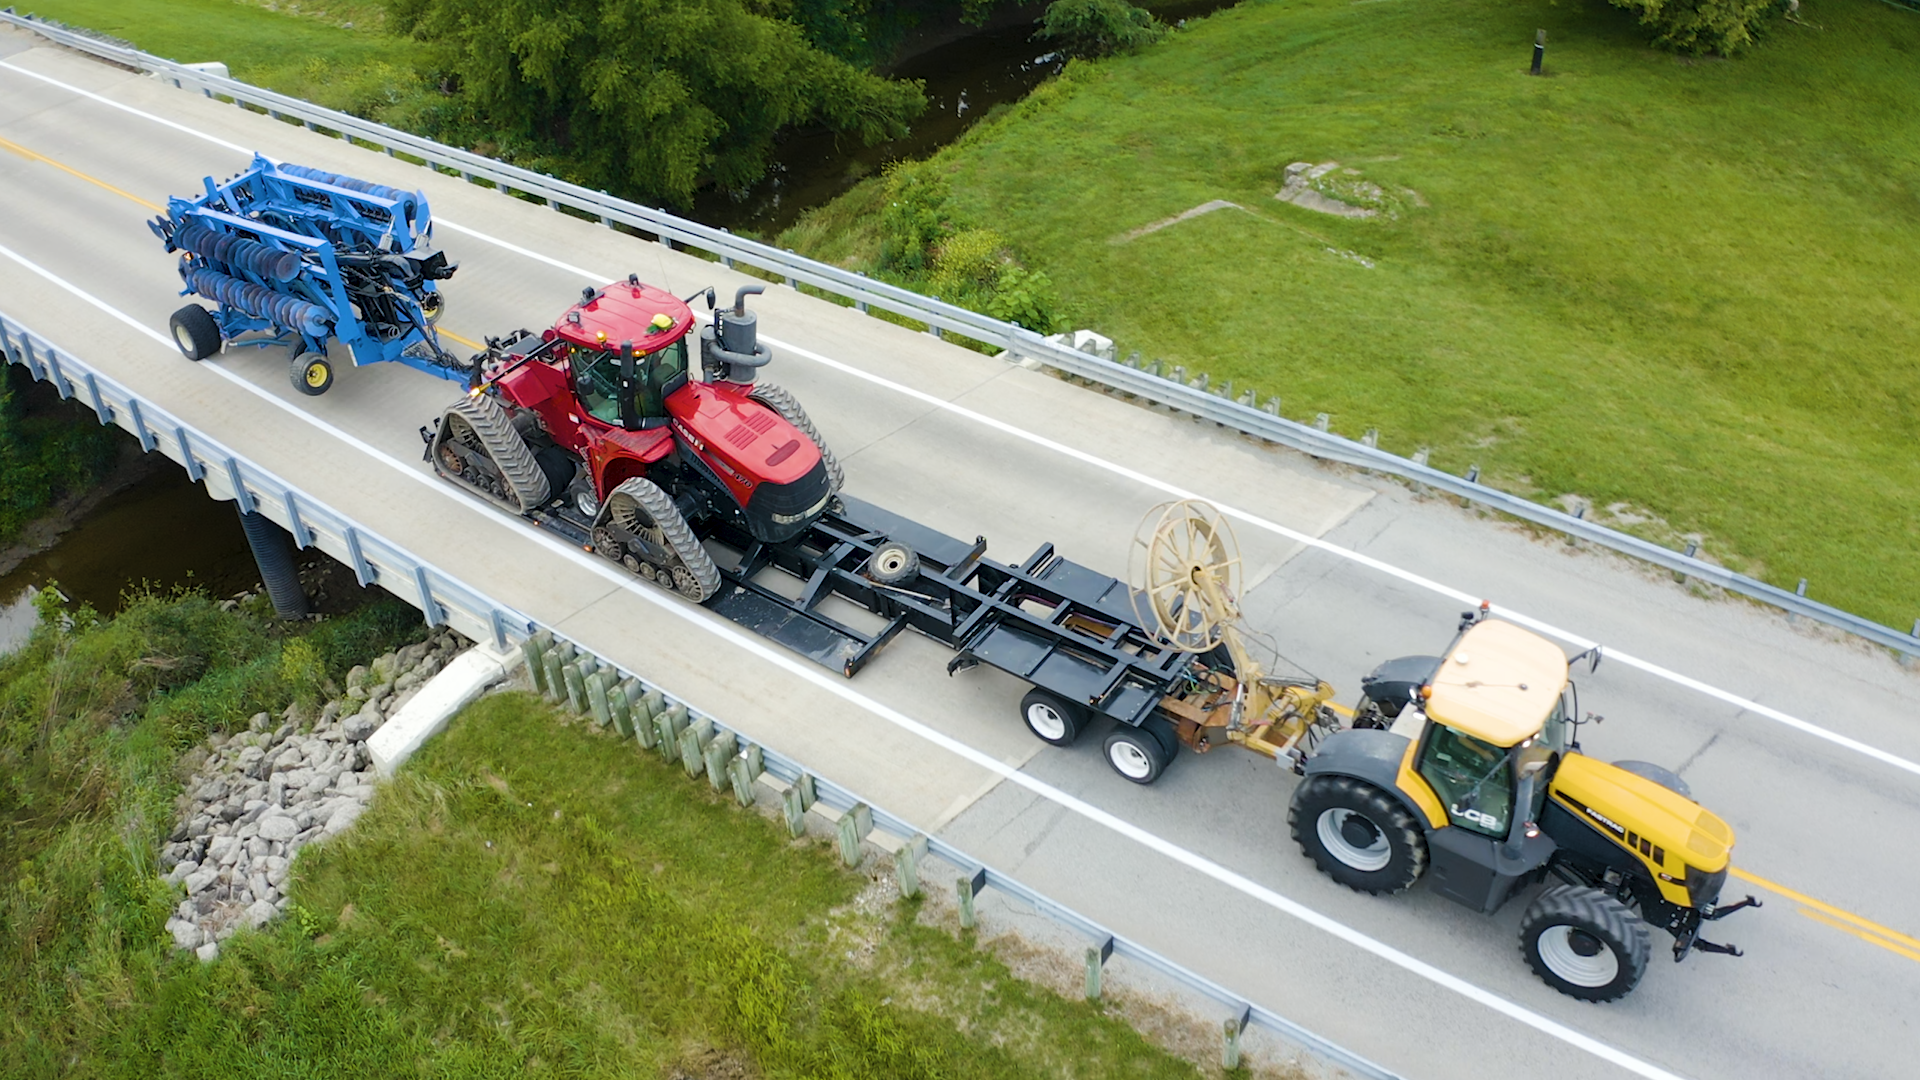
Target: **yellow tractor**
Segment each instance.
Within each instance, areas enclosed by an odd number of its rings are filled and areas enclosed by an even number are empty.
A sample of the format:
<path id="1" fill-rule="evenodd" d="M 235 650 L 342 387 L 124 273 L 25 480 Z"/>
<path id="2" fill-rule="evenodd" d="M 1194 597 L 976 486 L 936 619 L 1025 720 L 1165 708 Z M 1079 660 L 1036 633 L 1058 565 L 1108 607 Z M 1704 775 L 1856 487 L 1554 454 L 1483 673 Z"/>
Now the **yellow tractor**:
<path id="1" fill-rule="evenodd" d="M 1439 894 L 1489 914 L 1530 884 L 1553 882 L 1535 897 L 1522 919 L 1521 950 L 1537 976 L 1564 994 L 1590 1001 L 1612 1001 L 1632 990 L 1645 973 L 1650 953 L 1649 923 L 1671 933 L 1676 963 L 1695 950 L 1739 956 L 1739 949 L 1699 938 L 1701 924 L 1760 903 L 1752 897 L 1720 906 L 1735 836 L 1725 821 L 1693 801 L 1686 783 L 1667 769 L 1642 762 L 1603 763 L 1582 754 L 1577 737 L 1582 720 L 1569 668 L 1584 658 L 1597 668 L 1598 650 L 1568 660 L 1559 647 L 1516 625 L 1489 617 L 1484 606 L 1463 615 L 1459 633 L 1443 657 L 1411 656 L 1385 662 L 1366 678 L 1351 727 L 1328 735 L 1296 767 L 1305 777 L 1292 797 L 1288 820 L 1295 840 L 1323 872 L 1353 889 L 1375 894 L 1402 892 L 1425 875 Z"/>

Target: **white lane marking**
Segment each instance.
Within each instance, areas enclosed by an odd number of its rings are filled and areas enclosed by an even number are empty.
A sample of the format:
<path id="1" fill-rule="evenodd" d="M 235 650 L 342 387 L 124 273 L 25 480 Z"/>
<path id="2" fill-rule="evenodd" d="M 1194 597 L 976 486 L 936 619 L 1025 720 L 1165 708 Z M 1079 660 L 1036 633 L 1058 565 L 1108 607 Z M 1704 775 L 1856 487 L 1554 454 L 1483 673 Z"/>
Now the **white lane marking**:
<path id="1" fill-rule="evenodd" d="M 71 92 L 105 105 L 131 114 L 180 132 L 203 139 L 232 150 L 251 156 L 252 150 L 221 138 L 139 109 L 19 66 L 4 60 L 0 60 L 1 67 Z"/>
<path id="2" fill-rule="evenodd" d="M 1086 819 L 1266 905 L 1538 1031 L 1650 1080 L 1684 1080 L 1679 1076 L 1513 1002 L 1376 939 L 1003 762 L 855 690 L 851 685 L 718 619 L 709 612 L 634 581 L 632 577 L 517 518 L 495 515 L 496 519 L 657 608 L 700 627 L 780 669 Z M 300 419 L 414 479 L 444 492 L 462 492 L 219 367 L 221 375 Z M 9 249 L 0 246 L 0 253 L 122 322 L 138 329 L 173 352 L 171 341 Z"/>

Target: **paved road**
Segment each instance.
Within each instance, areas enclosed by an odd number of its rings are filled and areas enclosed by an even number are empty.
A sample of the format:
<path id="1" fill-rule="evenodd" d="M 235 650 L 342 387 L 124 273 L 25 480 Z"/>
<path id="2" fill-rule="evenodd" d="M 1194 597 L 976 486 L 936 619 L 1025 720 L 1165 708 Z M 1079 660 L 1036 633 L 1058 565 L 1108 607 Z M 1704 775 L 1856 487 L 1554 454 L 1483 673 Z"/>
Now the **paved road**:
<path id="1" fill-rule="evenodd" d="M 1754 885 L 1769 905 L 1715 928 L 1751 955 L 1660 962 L 1630 999 L 1599 1008 L 1558 996 L 1530 977 L 1514 946 L 1521 903 L 1485 919 L 1425 892 L 1385 900 L 1351 894 L 1316 874 L 1285 835 L 1290 776 L 1247 753 L 1187 756 L 1149 790 L 1119 781 L 1090 744 L 1065 752 L 1036 744 L 1013 716 L 1021 687 L 988 669 L 944 677 L 945 650 L 921 639 L 900 639 L 853 682 L 835 679 L 476 503 L 427 473 L 416 433 L 458 390 L 394 364 L 344 371 L 324 398 L 296 396 L 274 351 L 236 350 L 192 366 L 161 339 L 179 282 L 143 225 L 152 204 L 244 167 L 248 150 L 428 192 L 446 247 L 460 263 L 444 325 L 467 338 L 548 322 L 586 286 L 632 271 L 684 294 L 745 281 L 720 267 L 0 32 L 0 247 L 0 307 L 314 495 L 461 578 L 681 693 L 698 706 L 1122 932 L 1409 1077 L 1677 1075 L 1702 1078 L 1913 1075 L 1920 965 L 1920 936 L 1920 775 L 1726 700 L 1753 701 L 1910 762 L 1920 760 L 1919 680 L 1884 656 L 1739 602 L 1705 599 L 1622 561 L 1533 538 L 1459 507 L 1001 363 L 776 286 L 756 304 L 777 356 L 768 376 L 797 392 L 844 459 L 852 492 L 959 536 L 987 535 L 997 558 L 1014 561 L 1049 539 L 1073 559 L 1119 575 L 1137 519 L 1171 490 L 1190 490 L 1237 509 L 1249 571 L 1248 614 L 1291 661 L 1351 691 L 1379 659 L 1443 646 L 1464 598 L 1480 597 L 1723 691 L 1720 697 L 1616 660 L 1581 680 L 1583 705 L 1610 718 L 1585 738 L 1592 752 L 1670 763 L 1739 831 L 1738 868 L 1813 900 L 1806 906 Z"/>

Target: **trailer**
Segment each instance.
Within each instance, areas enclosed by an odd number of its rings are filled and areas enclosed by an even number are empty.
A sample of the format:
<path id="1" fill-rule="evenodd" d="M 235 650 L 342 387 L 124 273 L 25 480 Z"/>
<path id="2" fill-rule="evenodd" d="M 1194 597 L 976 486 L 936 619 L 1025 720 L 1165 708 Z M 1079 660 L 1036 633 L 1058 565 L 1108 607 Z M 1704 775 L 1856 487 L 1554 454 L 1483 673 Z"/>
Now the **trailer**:
<path id="1" fill-rule="evenodd" d="M 295 390 L 311 396 L 326 392 L 335 378 L 327 347 L 334 338 L 345 344 L 355 365 L 395 361 L 443 378 L 469 382 L 473 369 L 442 349 L 434 325 L 443 306 L 437 284 L 458 269 L 431 246 L 432 218 L 423 195 L 256 155 L 249 169 L 221 183 L 207 176 L 201 195 L 169 198 L 167 212 L 148 223 L 168 253 L 179 253 L 184 295 L 196 295 L 214 303 L 212 310 L 195 303 L 181 308 L 170 317 L 170 332 L 184 356 L 198 362 L 230 343 L 289 347 L 290 379 Z"/>

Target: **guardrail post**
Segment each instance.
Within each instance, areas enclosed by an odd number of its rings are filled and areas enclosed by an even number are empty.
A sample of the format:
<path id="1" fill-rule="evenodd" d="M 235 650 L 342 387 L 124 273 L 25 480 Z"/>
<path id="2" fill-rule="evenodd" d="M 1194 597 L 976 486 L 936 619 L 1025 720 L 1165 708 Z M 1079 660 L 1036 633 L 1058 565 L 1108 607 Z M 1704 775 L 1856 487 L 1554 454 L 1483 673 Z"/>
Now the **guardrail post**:
<path id="1" fill-rule="evenodd" d="M 1242 1010 L 1237 1016 L 1228 1018 L 1223 1024 L 1224 1042 L 1221 1061 L 1223 1069 L 1232 1070 L 1240 1068 L 1242 1055 L 1241 1042 L 1242 1036 L 1251 1019 L 1251 1006 L 1243 1006 Z"/>
<path id="2" fill-rule="evenodd" d="M 844 863 L 849 869 L 860 866 L 863 854 L 861 844 L 871 826 L 871 810 L 863 803 L 857 803 L 840 817 L 836 825 L 840 853 Z M 863 817 L 868 829 L 862 830 Z"/>
<path id="3" fill-rule="evenodd" d="M 1088 1001 L 1096 1002 L 1100 1000 L 1102 995 L 1102 975 L 1104 964 L 1111 955 L 1114 947 L 1114 938 L 1109 934 L 1097 947 L 1089 947 L 1086 951 L 1087 969 L 1086 973 L 1085 996 Z"/>
<path id="4" fill-rule="evenodd" d="M 567 658 L 563 650 L 555 649 L 544 653 L 544 663 L 546 676 L 542 692 L 548 702 L 557 703 L 566 696 L 566 675 Z"/>
<path id="5" fill-rule="evenodd" d="M 146 426 L 138 398 L 129 397 L 129 412 L 135 428 L 135 433 L 144 451 L 150 453 L 154 451 L 157 445 L 157 440 Z"/>
<path id="6" fill-rule="evenodd" d="M 783 817 L 790 837 L 797 839 L 805 833 L 805 807 L 802 800 L 800 787 L 797 783 L 782 791 L 782 805 Z"/>
<path id="7" fill-rule="evenodd" d="M 956 881 L 960 923 L 963 930 L 973 930 L 977 924 L 975 902 L 978 893 L 985 887 L 987 875 L 984 867 L 969 876 L 960 876 Z"/>
<path id="8" fill-rule="evenodd" d="M 748 753 L 733 757 L 727 764 L 727 773 L 737 802 L 743 807 L 751 807 L 755 801 L 754 777 Z M 749 747 L 749 753 L 755 748 Z"/>
<path id="9" fill-rule="evenodd" d="M 895 869 L 896 881 L 902 896 L 908 898 L 917 898 L 921 894 L 920 873 L 920 863 L 926 856 L 929 840 L 925 833 L 914 835 L 895 855 Z"/>
<path id="10" fill-rule="evenodd" d="M 623 686 L 632 707 L 633 734 L 642 750 L 651 750 L 655 748 L 658 737 L 655 717 L 664 710 L 663 696 L 657 691 L 642 692 L 642 684 L 636 679 L 629 679 Z"/>
<path id="11" fill-rule="evenodd" d="M 375 569 L 365 557 L 359 539 L 357 529 L 350 525 L 345 529 L 345 540 L 350 560 L 353 566 L 359 585 L 364 588 L 375 583 L 377 576 Z"/>
<path id="12" fill-rule="evenodd" d="M 657 734 L 656 747 L 664 762 L 671 762 L 680 752 L 679 745 L 682 732 L 686 725 L 687 715 L 685 707 L 676 703 L 659 714 L 656 721 Z"/>
<path id="13" fill-rule="evenodd" d="M 609 685 L 606 692 L 612 721 L 616 730 L 623 740 L 634 736 L 634 728 L 632 720 L 632 701 L 628 694 L 626 684 L 614 684 L 615 675 L 608 674 Z"/>
<path id="14" fill-rule="evenodd" d="M 298 551 L 313 546 L 313 536 L 306 526 L 300 514 L 296 496 L 292 488 L 284 490 L 284 507 L 288 516 L 289 530 Z"/>
<path id="15" fill-rule="evenodd" d="M 230 455 L 225 462 L 228 479 L 233 492 L 233 499 L 242 513 L 256 513 L 255 501 L 247 489 L 241 474 L 238 460 Z"/>
<path id="16" fill-rule="evenodd" d="M 576 715 L 588 711 L 585 696 L 584 674 L 582 668 L 587 661 L 580 660 L 564 664 L 561 669 L 562 682 L 568 706 Z"/>
<path id="17" fill-rule="evenodd" d="M 416 587 L 420 598 L 423 617 L 429 627 L 437 627 L 445 624 L 444 612 L 433 596 L 425 564 L 416 565 L 414 573 Z"/>
<path id="18" fill-rule="evenodd" d="M 205 469 L 193 451 L 188 433 L 184 426 L 176 425 L 174 430 L 175 438 L 183 459 L 182 463 L 193 483 L 203 482 L 205 475 Z M 363 587 L 367 582 L 361 581 Z"/>
<path id="19" fill-rule="evenodd" d="M 542 630 L 530 636 L 523 642 L 522 649 L 528 670 L 531 685 L 536 693 L 547 696 L 549 684 L 545 661 L 546 653 L 551 644 L 552 639 L 549 631 Z"/>
<path id="20" fill-rule="evenodd" d="M 691 723 L 678 733 L 678 751 L 683 769 L 689 778 L 699 775 L 704 768 L 703 756 L 707 741 L 711 736 L 711 721 L 703 719 L 696 723 Z"/>
<path id="21" fill-rule="evenodd" d="M 729 782 L 728 774 L 730 763 L 737 755 L 737 738 L 732 732 L 722 732 L 712 739 L 704 749 L 703 756 L 710 787 L 716 792 L 722 790 Z"/>
<path id="22" fill-rule="evenodd" d="M 599 728 L 604 728 L 614 722 L 609 695 L 607 672 L 596 671 L 584 678 L 586 694 L 594 725 Z"/>

